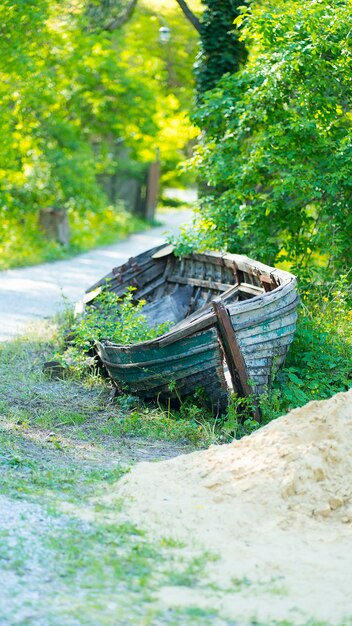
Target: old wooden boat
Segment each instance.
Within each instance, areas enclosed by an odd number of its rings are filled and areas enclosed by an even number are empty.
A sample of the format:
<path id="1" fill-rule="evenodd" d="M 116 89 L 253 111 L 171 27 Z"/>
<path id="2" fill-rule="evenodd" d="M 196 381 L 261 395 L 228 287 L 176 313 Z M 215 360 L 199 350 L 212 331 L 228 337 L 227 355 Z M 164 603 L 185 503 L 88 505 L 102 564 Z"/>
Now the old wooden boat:
<path id="1" fill-rule="evenodd" d="M 227 405 L 229 391 L 234 390 L 240 395 L 261 394 L 270 384 L 272 377 L 283 363 L 295 331 L 298 301 L 296 278 L 292 274 L 254 261 L 245 256 L 220 252 L 193 253 L 181 258 L 175 256 L 171 246 L 160 246 L 133 258 L 113 270 L 87 291 L 86 302 L 94 305 L 94 299 L 101 289 L 113 291 L 119 296 L 123 296 L 130 285 L 135 288 L 135 298 L 147 300 L 143 311 L 153 324 L 168 319 L 176 323 L 169 332 L 153 340 L 130 345 L 117 345 L 109 341 L 97 343 L 96 349 L 103 364 L 118 388 L 146 399 L 158 398 L 163 399 L 190 396 L 199 387 L 204 388 L 209 402 L 223 410 Z"/>

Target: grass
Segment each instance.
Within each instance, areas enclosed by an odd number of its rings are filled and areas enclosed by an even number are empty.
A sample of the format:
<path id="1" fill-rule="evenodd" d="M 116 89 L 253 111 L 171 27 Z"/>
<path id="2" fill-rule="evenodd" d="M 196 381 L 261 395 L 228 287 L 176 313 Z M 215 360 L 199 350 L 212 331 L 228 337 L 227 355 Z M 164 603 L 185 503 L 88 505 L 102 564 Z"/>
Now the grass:
<path id="1" fill-rule="evenodd" d="M 108 384 L 94 375 L 84 381 L 46 379 L 42 372 L 42 364 L 56 348 L 51 328 L 45 338 L 3 344 L 0 357 L 0 580 L 2 599 L 0 610 L 0 624 L 60 626 L 111 626 L 181 624 L 210 624 L 214 613 L 186 608 L 181 611 L 166 610 L 157 600 L 160 587 L 173 585 L 176 570 L 181 583 L 195 588 L 203 583 L 209 557 L 200 550 L 190 551 L 185 545 L 168 537 L 153 542 L 127 519 L 123 504 L 118 497 L 106 500 L 105 495 L 117 491 L 118 482 L 135 461 L 164 459 L 192 449 L 185 429 L 175 428 L 173 442 L 154 439 L 157 432 L 161 433 L 165 417 L 162 410 L 150 420 L 150 430 L 136 427 L 136 407 L 132 410 L 134 427 L 118 426 L 128 419 L 128 401 L 121 407 L 111 404 Z"/>
<path id="2" fill-rule="evenodd" d="M 4 344 L 0 350 L 0 581 L 1 590 L 0 624 L 5 626 L 182 626 L 230 626 L 235 623 L 222 614 L 222 598 L 229 595 L 235 604 L 237 595 L 242 594 L 249 598 L 261 589 L 270 597 L 286 593 L 280 581 L 251 581 L 246 578 L 230 580 L 226 588 L 214 584 L 210 570 L 218 557 L 169 536 L 153 539 L 129 520 L 123 500 L 119 496 L 119 482 L 136 461 L 165 459 L 207 444 L 209 434 L 195 422 L 179 415 L 175 417 L 165 409 L 139 406 L 135 398 L 122 397 L 117 404 L 111 403 L 109 383 L 93 374 L 82 380 L 68 377 L 63 380 L 49 380 L 42 374 L 42 364 L 57 348 L 55 330 L 49 325 L 42 338 L 31 338 Z M 289 622 L 260 623 L 252 619 L 243 626 L 291 626 Z M 328 626 L 313 623 L 308 626 Z"/>
<path id="3" fill-rule="evenodd" d="M 149 228 L 149 224 L 119 208 L 108 207 L 103 211 L 96 212 L 88 211 L 83 215 L 73 212 L 69 215 L 71 232 L 71 238 L 69 246 L 65 247 L 53 240 L 49 240 L 38 230 L 37 219 L 37 214 L 30 214 L 19 220 L 9 218 L 0 225 L 0 270 L 5 270 L 11 268 L 38 264 L 44 262 L 68 258 L 99 246 L 108 245 L 126 237 L 131 233 Z"/>

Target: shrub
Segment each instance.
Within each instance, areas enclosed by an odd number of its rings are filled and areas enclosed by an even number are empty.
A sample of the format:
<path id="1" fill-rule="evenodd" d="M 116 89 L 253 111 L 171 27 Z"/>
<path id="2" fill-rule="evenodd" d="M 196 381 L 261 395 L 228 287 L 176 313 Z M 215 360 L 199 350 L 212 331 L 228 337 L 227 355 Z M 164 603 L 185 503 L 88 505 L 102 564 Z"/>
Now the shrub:
<path id="1" fill-rule="evenodd" d="M 352 288 L 347 275 L 342 275 L 333 286 L 324 290 L 315 288 L 302 292 L 302 306 L 294 342 L 289 352 L 285 367 L 274 382 L 273 387 L 260 401 L 264 421 L 266 422 L 312 400 L 321 400 L 326 399 L 339 392 L 348 390 L 352 385 Z"/>
<path id="2" fill-rule="evenodd" d="M 70 341 L 70 347 L 66 350 L 61 359 L 68 364 L 74 365 L 78 369 L 85 364 L 85 360 L 91 351 L 96 341 L 108 340 L 120 344 L 129 344 L 153 339 L 166 332 L 170 329 L 171 324 L 167 321 L 154 327 L 150 328 L 146 317 L 142 312 L 143 306 L 147 303 L 143 300 L 133 302 L 133 288 L 129 288 L 127 294 L 122 298 L 117 297 L 115 293 L 107 291 L 103 291 L 95 298 L 94 303 L 87 308 L 84 315 L 74 321 L 69 331 Z"/>
<path id="3" fill-rule="evenodd" d="M 345 2 L 279 0 L 274 3 L 256 3 L 236 21 L 242 28 L 242 38 L 250 51 L 248 62 L 239 73 L 224 76 L 215 89 L 206 93 L 195 119 L 204 132 L 204 140 L 194 159 L 200 178 L 207 181 L 209 194 L 202 199 L 201 218 L 206 220 L 205 237 L 210 231 L 212 245 L 253 255 L 268 263 L 287 262 L 297 274 L 312 277 L 314 271 L 325 276 L 345 271 L 350 265 L 352 218 L 352 116 L 351 112 L 352 90 L 351 70 L 352 50 L 350 34 L 352 26 L 352 5 Z"/>

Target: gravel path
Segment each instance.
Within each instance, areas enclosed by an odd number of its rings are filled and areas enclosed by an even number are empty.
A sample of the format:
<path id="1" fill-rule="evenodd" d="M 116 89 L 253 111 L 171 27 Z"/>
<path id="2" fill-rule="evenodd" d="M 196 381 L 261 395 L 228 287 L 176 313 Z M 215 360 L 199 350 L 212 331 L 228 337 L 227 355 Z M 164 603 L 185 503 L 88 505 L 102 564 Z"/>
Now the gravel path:
<path id="1" fill-rule="evenodd" d="M 73 303 L 79 299 L 86 288 L 110 271 L 112 267 L 120 265 L 131 257 L 162 243 L 165 239 L 165 232 L 176 232 L 181 224 L 191 222 L 192 216 L 191 210 L 185 211 L 172 211 L 158 216 L 162 226 L 135 234 L 124 240 L 110 246 L 96 249 L 72 259 L 0 272 L 0 341 L 9 340 L 23 333 L 29 323 L 42 318 L 49 318 L 61 310 L 69 303 Z"/>

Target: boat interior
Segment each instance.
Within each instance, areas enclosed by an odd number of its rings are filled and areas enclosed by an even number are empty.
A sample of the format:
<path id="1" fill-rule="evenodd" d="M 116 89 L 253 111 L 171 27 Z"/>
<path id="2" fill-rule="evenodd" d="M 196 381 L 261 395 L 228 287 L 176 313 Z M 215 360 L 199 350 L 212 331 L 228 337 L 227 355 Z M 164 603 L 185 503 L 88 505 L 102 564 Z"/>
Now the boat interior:
<path id="1" fill-rule="evenodd" d="M 278 282 L 268 274 L 258 271 L 254 268 L 241 266 L 236 260 L 236 255 L 213 253 L 191 254 L 180 259 L 172 253 L 172 246 L 161 246 L 129 260 L 125 265 L 113 269 L 111 273 L 93 286 L 87 295 L 86 302 L 93 301 L 97 294 L 103 287 L 122 297 L 129 285 L 135 287 L 135 299 L 147 301 L 142 311 L 151 327 L 167 321 L 172 322 L 173 328 L 184 320 L 194 319 L 206 309 L 214 298 L 220 297 L 226 302 L 244 301 L 272 290 L 278 286 Z"/>
<path id="2" fill-rule="evenodd" d="M 86 302 L 92 301 L 99 291 L 104 287 L 120 296 L 124 294 L 129 286 L 135 287 L 135 299 L 147 301 L 142 311 L 151 327 L 166 321 L 172 322 L 174 328 L 185 319 L 189 321 L 204 312 L 214 298 L 220 297 L 226 302 L 244 301 L 276 288 L 279 284 L 273 277 L 250 266 L 241 266 L 236 260 L 238 256 L 213 252 L 200 254 L 194 254 L 181 258 L 176 257 L 172 252 L 172 246 L 161 246 L 131 259 L 123 265 L 113 269 L 111 273 L 93 286 L 87 295 Z"/>

